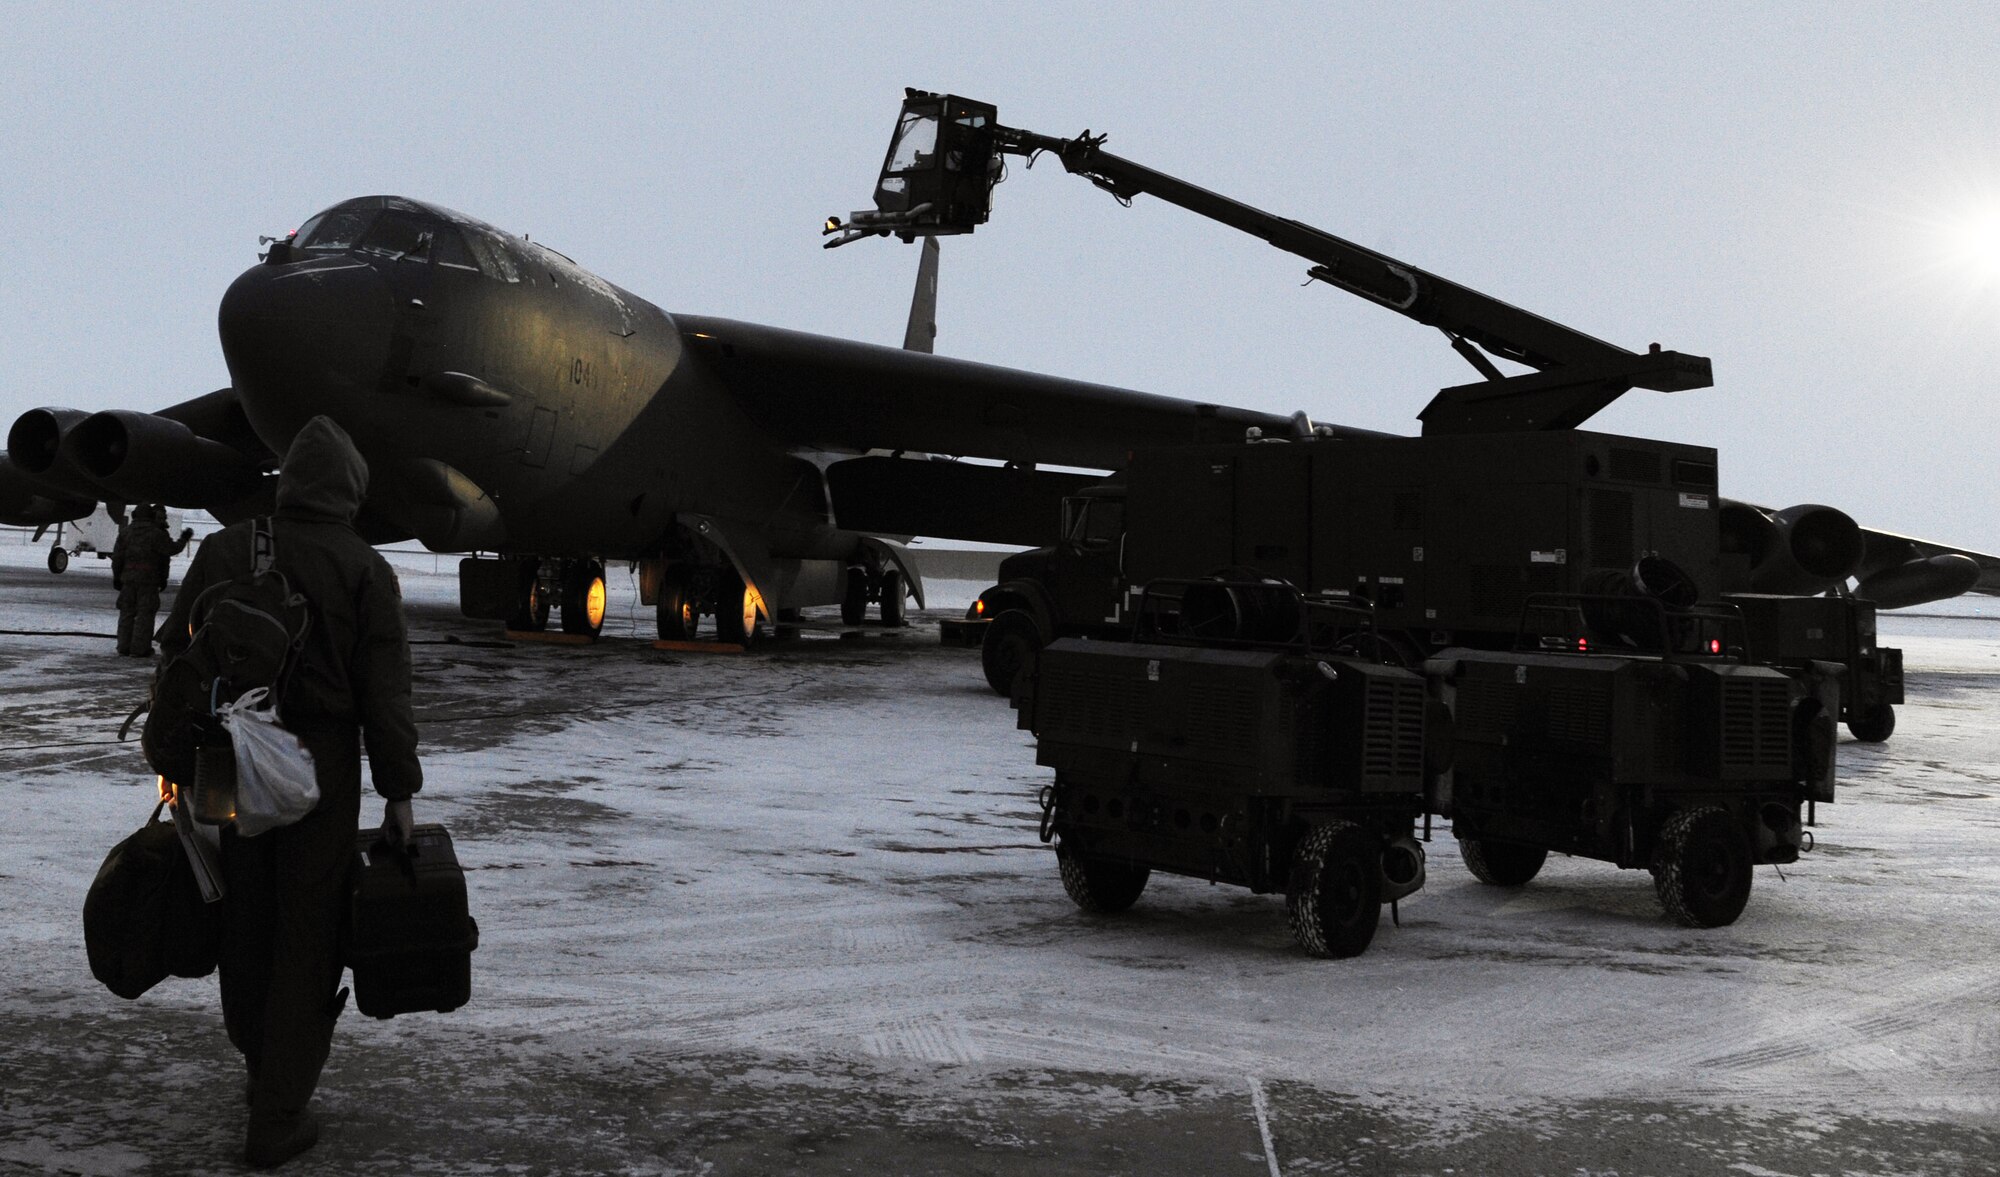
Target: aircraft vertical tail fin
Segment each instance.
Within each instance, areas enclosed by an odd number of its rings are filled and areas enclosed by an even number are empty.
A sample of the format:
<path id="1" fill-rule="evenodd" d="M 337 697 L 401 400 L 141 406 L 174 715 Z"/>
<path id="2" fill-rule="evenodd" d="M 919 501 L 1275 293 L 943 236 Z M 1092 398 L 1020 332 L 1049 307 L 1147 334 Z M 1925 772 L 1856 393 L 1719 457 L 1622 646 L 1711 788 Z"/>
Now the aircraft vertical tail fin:
<path id="1" fill-rule="evenodd" d="M 940 249 L 935 235 L 923 238 L 919 268 L 902 349 L 929 354 L 933 353 L 937 333 L 936 304 Z"/>

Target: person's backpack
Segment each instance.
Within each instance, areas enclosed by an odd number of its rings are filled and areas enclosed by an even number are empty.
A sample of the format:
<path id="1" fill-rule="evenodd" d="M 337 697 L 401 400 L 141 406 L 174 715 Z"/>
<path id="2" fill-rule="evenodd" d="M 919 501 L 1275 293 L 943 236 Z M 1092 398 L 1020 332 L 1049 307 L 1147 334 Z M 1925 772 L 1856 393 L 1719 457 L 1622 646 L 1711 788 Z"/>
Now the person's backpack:
<path id="1" fill-rule="evenodd" d="M 155 677 L 153 695 L 141 735 L 141 748 L 152 768 L 168 780 L 190 786 L 196 781 L 196 756 L 201 747 L 217 747 L 227 739 L 216 717 L 217 708 L 256 688 L 267 687 L 267 698 L 278 705 L 312 624 L 312 605 L 275 567 L 275 543 L 268 517 L 254 520 L 252 570 L 206 588 L 188 613 L 193 632 L 186 648 L 163 663 Z"/>

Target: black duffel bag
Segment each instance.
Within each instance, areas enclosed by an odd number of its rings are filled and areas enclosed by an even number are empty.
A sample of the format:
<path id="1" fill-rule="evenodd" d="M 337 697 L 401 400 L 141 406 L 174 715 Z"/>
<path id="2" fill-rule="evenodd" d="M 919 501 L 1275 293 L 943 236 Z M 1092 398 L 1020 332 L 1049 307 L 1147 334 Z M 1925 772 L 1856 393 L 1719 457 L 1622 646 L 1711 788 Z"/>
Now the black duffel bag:
<path id="1" fill-rule="evenodd" d="M 165 801 L 156 807 L 147 824 L 114 847 L 106 857 L 87 893 L 83 914 L 86 949 L 92 974 L 117 996 L 133 1000 L 168 976 L 203 977 L 216 970 L 221 924 L 221 905 L 205 903 L 175 825 L 160 818 Z"/>

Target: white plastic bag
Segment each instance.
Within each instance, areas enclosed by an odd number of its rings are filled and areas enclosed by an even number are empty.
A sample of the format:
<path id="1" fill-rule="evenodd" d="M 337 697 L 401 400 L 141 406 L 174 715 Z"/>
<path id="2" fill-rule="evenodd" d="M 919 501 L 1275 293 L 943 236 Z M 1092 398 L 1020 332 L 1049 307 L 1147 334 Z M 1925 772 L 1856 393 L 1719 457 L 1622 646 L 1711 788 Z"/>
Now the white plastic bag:
<path id="1" fill-rule="evenodd" d="M 317 805 L 319 796 L 314 759 L 296 735 L 282 727 L 273 708 L 259 706 L 269 694 L 265 688 L 255 688 L 237 700 L 217 709 L 217 714 L 231 738 L 237 772 L 235 829 L 246 838 L 299 821 Z"/>

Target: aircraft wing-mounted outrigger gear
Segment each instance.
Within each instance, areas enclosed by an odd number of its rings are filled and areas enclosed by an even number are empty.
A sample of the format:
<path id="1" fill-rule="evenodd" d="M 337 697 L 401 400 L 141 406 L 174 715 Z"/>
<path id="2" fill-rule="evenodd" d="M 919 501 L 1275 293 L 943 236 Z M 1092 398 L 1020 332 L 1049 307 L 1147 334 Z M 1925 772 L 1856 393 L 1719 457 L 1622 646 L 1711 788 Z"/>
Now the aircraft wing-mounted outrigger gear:
<path id="1" fill-rule="evenodd" d="M 1483 380 L 1441 390 L 1420 415 L 1426 435 L 1575 428 L 1633 387 L 1672 393 L 1713 384 L 1710 359 L 1658 347 L 1634 353 L 1298 221 L 1281 217 L 1102 150 L 1107 136 L 1088 131 L 1068 140 L 999 125 L 993 105 L 910 89 L 875 190 L 876 208 L 826 220 L 827 248 L 870 236 L 893 235 L 905 241 L 973 231 L 990 217 L 992 189 L 1004 177 L 1003 156 L 1053 154 L 1069 172 L 1084 177 L 1125 204 L 1144 193 L 1235 228 L 1312 262 L 1307 275 L 1441 330 L 1455 350 L 1478 370 Z M 1493 364 L 1496 357 L 1536 370 L 1510 377 Z"/>

